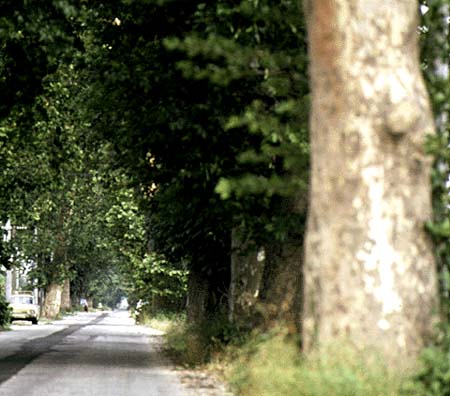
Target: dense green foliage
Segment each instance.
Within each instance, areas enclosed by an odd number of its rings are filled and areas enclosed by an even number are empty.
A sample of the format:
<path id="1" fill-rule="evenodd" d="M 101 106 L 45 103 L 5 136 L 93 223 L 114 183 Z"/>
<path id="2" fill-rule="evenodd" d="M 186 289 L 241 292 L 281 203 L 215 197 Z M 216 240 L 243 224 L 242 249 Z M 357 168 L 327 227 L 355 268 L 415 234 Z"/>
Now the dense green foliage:
<path id="1" fill-rule="evenodd" d="M 284 243 L 290 238 L 302 244 L 307 206 L 309 159 L 308 129 L 309 99 L 305 24 L 300 2 L 288 0 L 218 0 L 214 2 L 159 0 L 123 0 L 100 2 L 46 0 L 35 3 L 6 1 L 0 7 L 0 162 L 0 221 L 25 226 L 8 245 L 0 240 L 0 264 L 7 266 L 31 259 L 38 263 L 32 274 L 42 289 L 70 278 L 74 302 L 85 296 L 112 307 L 126 294 L 134 307 L 140 301 L 152 314 L 160 308 L 179 310 L 185 306 L 189 275 L 198 275 L 207 283 L 207 311 L 217 316 L 173 337 L 189 362 L 203 361 L 217 344 L 223 345 L 241 336 L 226 316 L 230 277 L 231 238 L 233 229 L 239 228 L 250 248 Z M 448 37 L 442 13 L 446 0 L 428 2 L 429 11 L 423 16 L 421 33 L 423 66 L 440 132 L 428 141 L 428 150 L 436 158 L 433 176 L 435 219 L 427 225 L 436 243 L 444 302 L 450 297 L 450 215 L 449 211 L 450 139 L 449 123 L 450 83 L 436 72 L 436 61 L 448 63 Z M 373 378 L 351 362 L 349 367 L 334 361 L 323 368 L 318 360 L 303 363 L 292 345 L 285 346 L 279 337 L 262 344 L 243 359 L 246 366 L 237 382 L 244 395 L 249 384 L 265 387 L 264 392 L 296 392 L 295 383 L 308 383 L 312 394 L 330 394 L 330 387 L 342 389 L 341 394 L 370 394 L 386 384 L 377 380 L 385 374 L 377 365 Z M 423 373 L 417 377 L 425 393 L 439 386 L 444 395 L 448 376 L 448 345 L 426 353 Z M 0 296 L 0 325 L 8 320 L 6 305 Z M 286 366 L 270 366 L 272 355 L 281 353 Z M 261 379 L 273 378 L 274 369 L 280 370 L 279 383 L 265 384 Z M 293 212 L 293 200 L 300 209 Z"/>
<path id="2" fill-rule="evenodd" d="M 98 145 L 108 141 L 110 152 L 105 161 L 124 175 L 128 186 L 142 193 L 138 205 L 145 219 L 147 236 L 151 236 L 151 249 L 167 260 L 169 270 L 198 272 L 209 284 L 211 310 L 226 297 L 228 285 L 231 229 L 242 224 L 254 243 L 285 239 L 290 229 L 304 222 L 304 215 L 287 221 L 277 195 L 289 195 L 306 185 L 308 154 L 306 131 L 308 101 L 305 34 L 299 5 L 287 0 L 275 6 L 269 2 L 233 2 L 221 1 L 211 5 L 201 2 L 192 2 L 181 7 L 171 1 L 111 3 L 107 5 L 84 7 L 82 37 L 86 49 L 77 67 L 85 88 L 79 95 L 86 111 L 90 133 Z"/>
<path id="3" fill-rule="evenodd" d="M 445 347 L 442 345 L 428 349 L 422 354 L 422 362 L 423 366 L 410 384 L 405 388 L 405 396 L 446 396 L 450 395 L 450 373 L 449 354 L 448 343 Z"/>
<path id="4" fill-rule="evenodd" d="M 2 293 L 0 296 L 0 328 L 4 327 L 10 323 L 11 315 L 10 308 L 8 303 L 5 297 Z"/>
<path id="5" fill-rule="evenodd" d="M 4 293 L 4 278 L 2 274 L 0 272 L 0 329 L 8 325 L 9 323 L 11 318 L 10 313 L 10 308 L 8 303 L 6 300 Z"/>
<path id="6" fill-rule="evenodd" d="M 434 220 L 426 225 L 434 240 L 440 278 L 441 304 L 443 322 L 440 330 L 441 338 L 434 346 L 424 351 L 422 358 L 422 367 L 404 394 L 421 396 L 430 395 L 437 396 L 450 395 L 450 337 L 449 315 L 450 281 L 450 151 L 450 76 L 447 68 L 450 63 L 449 14 L 448 2 L 444 0 L 430 2 L 421 0 L 421 5 L 426 5 L 428 10 L 422 17 L 421 39 L 422 47 L 422 58 L 424 73 L 431 98 L 437 126 L 437 135 L 430 138 L 427 144 L 427 150 L 435 158 L 435 164 L 432 175 Z"/>
<path id="7" fill-rule="evenodd" d="M 427 225 L 435 241 L 437 258 L 441 277 L 440 281 L 443 300 L 443 307 L 445 315 L 449 315 L 448 303 L 450 296 L 450 245 L 449 241 L 450 233 L 450 133 L 450 78 L 448 72 L 450 45 L 449 41 L 448 10 L 448 2 L 442 0 L 431 2 L 422 2 L 428 6 L 428 12 L 423 16 L 422 25 L 422 55 L 424 72 L 431 98 L 437 126 L 438 134 L 428 142 L 428 151 L 435 157 L 435 165 L 432 176 L 433 190 L 434 221 Z"/>
<path id="8" fill-rule="evenodd" d="M 16 107 L 32 105 L 35 99 L 42 91 L 42 82 L 46 76 L 56 71 L 61 63 L 73 56 L 73 47 L 78 47 L 80 43 L 73 31 L 71 22 L 76 14 L 76 8 L 68 1 L 62 0 L 33 2 L 32 6 L 28 1 L 5 0 L 0 4 L 0 43 L 1 47 L 0 74 L 0 89 L 2 96 L 0 103 L 0 117 L 5 117 Z"/>
<path id="9" fill-rule="evenodd" d="M 162 306 L 167 309 L 178 310 L 183 307 L 187 283 L 187 271 L 175 268 L 171 268 L 171 264 L 162 257 L 155 253 L 145 255 L 144 259 L 139 258 L 133 265 L 131 269 L 131 281 L 132 287 L 129 294 L 130 303 L 135 303 L 139 301 L 150 302 L 156 306 L 154 307 L 150 306 L 150 312 L 157 312 Z"/>

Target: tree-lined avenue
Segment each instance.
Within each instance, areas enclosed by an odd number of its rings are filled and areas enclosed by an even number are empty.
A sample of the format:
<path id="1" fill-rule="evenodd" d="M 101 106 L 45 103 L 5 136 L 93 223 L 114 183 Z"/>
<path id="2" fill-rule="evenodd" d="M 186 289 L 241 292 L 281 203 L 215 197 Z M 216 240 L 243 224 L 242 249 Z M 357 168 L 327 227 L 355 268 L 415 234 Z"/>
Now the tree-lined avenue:
<path id="1" fill-rule="evenodd" d="M 51 325 L 27 326 L 17 326 L 13 332 L 0 332 L 0 396 L 22 396 L 25 389 L 28 396 L 57 396 L 64 395 L 89 396 L 96 395 L 121 396 L 125 395 L 142 396 L 155 395 L 178 396 L 187 395 L 175 372 L 170 370 L 169 362 L 160 354 L 161 332 L 135 325 L 126 311 L 116 311 L 105 314 L 93 313 L 83 313 L 58 321 Z"/>

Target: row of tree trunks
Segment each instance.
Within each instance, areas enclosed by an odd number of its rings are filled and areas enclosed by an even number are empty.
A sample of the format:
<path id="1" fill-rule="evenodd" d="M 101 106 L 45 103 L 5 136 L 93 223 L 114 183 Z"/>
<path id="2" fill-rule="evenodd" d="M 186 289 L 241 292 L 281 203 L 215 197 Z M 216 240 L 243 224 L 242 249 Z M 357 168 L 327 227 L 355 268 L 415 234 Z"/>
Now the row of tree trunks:
<path id="1" fill-rule="evenodd" d="M 303 256 L 303 241 L 293 238 L 281 244 L 273 243 L 264 246 L 265 259 L 258 260 L 258 249 L 251 249 L 241 230 L 234 230 L 229 295 L 229 319 L 238 325 L 245 323 L 253 327 L 255 315 L 262 314 L 264 324 L 283 323 L 296 332 L 301 332 L 303 347 L 307 351 L 314 347 L 342 340 L 360 348 L 375 347 L 393 364 L 416 356 L 430 338 L 437 309 L 437 278 L 432 244 L 424 229 L 425 222 L 431 218 L 430 158 L 424 152 L 425 136 L 434 131 L 433 119 L 420 69 L 418 49 L 418 3 L 414 0 L 393 1 L 339 0 L 306 0 L 305 12 L 308 26 L 312 99 L 310 123 L 312 165 L 307 230 Z M 198 274 L 191 274 L 189 281 L 188 317 L 192 322 L 204 317 L 209 292 L 207 279 Z"/>
<path id="2" fill-rule="evenodd" d="M 192 324 L 201 324 L 206 319 L 216 315 L 222 315 L 226 311 L 228 298 L 227 293 L 230 280 L 230 268 L 225 264 L 229 263 L 229 256 L 225 254 L 219 260 L 213 261 L 216 265 L 212 271 L 204 271 L 192 269 L 189 274 L 188 279 L 188 293 L 186 306 L 187 318 L 188 322 Z"/>
<path id="3" fill-rule="evenodd" d="M 252 328 L 257 327 L 266 329 L 281 325 L 287 327 L 290 334 L 299 334 L 300 328 L 302 305 L 302 268 L 303 258 L 302 239 L 286 241 L 282 243 L 275 242 L 257 250 L 249 251 L 244 249 L 245 254 L 238 250 L 233 253 L 232 264 L 232 276 L 229 294 L 229 321 L 241 328 Z"/>
<path id="4" fill-rule="evenodd" d="M 287 327 L 290 334 L 299 334 L 302 308 L 302 294 L 303 238 L 301 232 L 295 229 L 287 229 L 301 226 L 306 208 L 304 197 L 298 198 L 286 198 L 278 199 L 273 208 L 277 215 L 291 219 L 296 218 L 297 222 L 291 221 L 287 227 L 283 242 L 275 240 L 265 242 L 263 246 L 256 249 L 254 243 L 245 240 L 245 231 L 241 229 L 234 229 L 233 234 L 233 250 L 231 264 L 231 279 L 229 295 L 229 320 L 239 327 L 250 328 L 257 327 L 265 329 L 281 325 Z"/>
<path id="5" fill-rule="evenodd" d="M 230 319 L 235 322 L 244 321 L 257 312 L 257 296 L 262 308 L 264 323 L 281 322 L 295 329 L 301 323 L 302 340 L 305 350 L 339 340 L 361 347 L 375 347 L 393 363 L 417 356 L 432 334 L 437 304 L 437 278 L 432 244 L 424 228 L 425 222 L 431 218 L 430 158 L 424 152 L 425 136 L 434 131 L 433 119 L 420 69 L 417 38 L 417 4 L 414 0 L 369 2 L 362 0 L 305 1 L 308 26 L 312 96 L 311 133 L 312 168 L 304 268 L 301 240 L 294 240 L 265 247 L 266 256 L 262 275 L 256 251 L 234 256 L 230 292 Z M 240 241 L 242 250 L 246 251 L 245 242 Z"/>

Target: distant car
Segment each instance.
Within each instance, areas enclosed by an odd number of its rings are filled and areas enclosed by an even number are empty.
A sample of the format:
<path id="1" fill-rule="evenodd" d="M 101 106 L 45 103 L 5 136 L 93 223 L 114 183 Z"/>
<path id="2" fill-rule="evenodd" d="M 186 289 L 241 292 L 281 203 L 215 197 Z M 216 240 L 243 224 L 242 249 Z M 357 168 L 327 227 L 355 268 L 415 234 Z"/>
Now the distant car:
<path id="1" fill-rule="evenodd" d="M 33 325 L 37 325 L 40 311 L 39 305 L 35 304 L 34 305 L 33 296 L 29 294 L 16 294 L 11 297 L 11 301 L 10 305 L 12 309 L 12 320 L 26 320 L 31 321 Z"/>

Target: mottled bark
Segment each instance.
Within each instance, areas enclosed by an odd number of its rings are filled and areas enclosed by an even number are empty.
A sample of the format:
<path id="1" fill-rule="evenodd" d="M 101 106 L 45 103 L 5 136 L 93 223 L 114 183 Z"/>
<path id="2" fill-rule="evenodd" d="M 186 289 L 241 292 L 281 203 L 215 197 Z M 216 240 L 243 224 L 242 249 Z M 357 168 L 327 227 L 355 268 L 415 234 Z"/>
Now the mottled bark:
<path id="1" fill-rule="evenodd" d="M 241 229 L 235 228 L 232 233 L 231 277 L 229 292 L 229 321 L 241 327 L 253 327 L 255 320 L 255 308 L 258 300 L 265 259 L 265 253 L 263 248 L 257 249 L 253 243 L 246 241 Z"/>
<path id="2" fill-rule="evenodd" d="M 56 318 L 59 313 L 61 309 L 61 305 L 62 287 L 57 283 L 51 283 L 47 286 L 42 312 L 42 316 L 48 319 L 52 319 Z"/>
<path id="3" fill-rule="evenodd" d="M 419 68 L 417 0 L 391 0 L 318 0 L 305 2 L 308 25 L 312 97 L 311 134 L 312 168 L 308 228 L 305 249 L 305 296 L 303 330 L 303 341 L 307 349 L 316 342 L 325 343 L 339 337 L 347 337 L 358 346 L 376 346 L 386 353 L 387 358 L 402 358 L 416 355 L 426 342 L 432 330 L 437 301 L 435 264 L 431 244 L 424 230 L 424 222 L 431 218 L 430 181 L 431 160 L 425 155 L 423 147 L 425 135 L 433 132 L 434 128 L 428 98 Z"/>
<path id="4" fill-rule="evenodd" d="M 68 311 L 72 310 L 72 305 L 70 291 L 70 279 L 66 278 L 63 285 L 62 289 L 61 304 L 61 310 Z"/>

